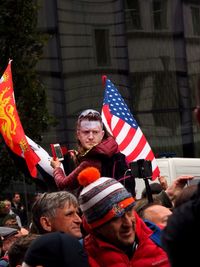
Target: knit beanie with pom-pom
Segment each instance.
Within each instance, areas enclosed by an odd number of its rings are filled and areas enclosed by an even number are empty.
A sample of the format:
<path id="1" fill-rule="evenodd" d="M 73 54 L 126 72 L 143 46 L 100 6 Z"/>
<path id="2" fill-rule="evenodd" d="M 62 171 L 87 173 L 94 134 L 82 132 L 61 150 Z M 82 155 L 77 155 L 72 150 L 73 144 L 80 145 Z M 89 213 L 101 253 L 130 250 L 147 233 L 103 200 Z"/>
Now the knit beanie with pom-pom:
<path id="1" fill-rule="evenodd" d="M 87 222 L 92 229 L 96 228 L 104 224 L 114 218 L 123 216 L 124 213 L 132 207 L 134 206 L 135 202 L 134 198 L 132 196 L 121 183 L 116 180 L 112 178 L 104 177 L 100 177 L 100 173 L 97 168 L 92 167 L 88 167 L 78 174 L 78 178 L 79 184 L 84 187 L 79 196 L 79 201 L 80 207 Z"/>

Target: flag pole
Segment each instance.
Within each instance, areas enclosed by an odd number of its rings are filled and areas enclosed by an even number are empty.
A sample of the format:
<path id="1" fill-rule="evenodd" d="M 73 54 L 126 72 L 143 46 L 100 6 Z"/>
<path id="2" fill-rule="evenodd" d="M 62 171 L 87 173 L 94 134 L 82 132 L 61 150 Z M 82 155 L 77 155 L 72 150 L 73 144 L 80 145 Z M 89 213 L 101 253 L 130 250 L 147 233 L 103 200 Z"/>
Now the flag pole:
<path id="1" fill-rule="evenodd" d="M 107 75 L 106 77 L 106 75 L 102 75 L 102 82 L 104 88 L 106 84 Z"/>

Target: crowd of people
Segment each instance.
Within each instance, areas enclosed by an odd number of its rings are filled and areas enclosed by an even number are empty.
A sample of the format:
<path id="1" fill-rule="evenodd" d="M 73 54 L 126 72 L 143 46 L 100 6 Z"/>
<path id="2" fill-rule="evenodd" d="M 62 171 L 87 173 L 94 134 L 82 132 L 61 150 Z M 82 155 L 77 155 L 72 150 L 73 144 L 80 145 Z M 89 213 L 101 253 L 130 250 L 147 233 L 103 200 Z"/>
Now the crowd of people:
<path id="1" fill-rule="evenodd" d="M 56 192 L 46 192 L 39 194 L 32 205 L 30 222 L 26 217 L 24 207 L 21 203 L 20 194 L 16 193 L 11 200 L 5 199 L 0 202 L 0 233 L 1 237 L 0 250 L 1 255 L 0 266 L 22 267 L 84 266 L 98 267 L 102 266 L 115 267 L 145 267 L 156 266 L 160 267 L 197 266 L 192 264 L 193 260 L 198 262 L 197 255 L 198 246 L 193 245 L 199 236 L 199 223 L 200 185 L 186 187 L 187 181 L 193 179 L 193 176 L 187 175 L 178 177 L 168 186 L 164 177 L 159 177 L 157 185 L 151 184 L 152 200 L 151 204 L 144 189 L 141 199 L 136 199 L 134 179 L 129 176 L 122 178 L 128 167 L 124 156 L 119 151 L 116 141 L 105 129 L 100 115 L 97 111 L 89 109 L 81 113 L 78 119 L 76 132 L 78 143 L 78 149 L 69 151 L 69 167 L 67 175 L 63 172 L 58 159 L 52 159 L 51 165 L 54 169 L 54 178 L 58 188 Z"/>

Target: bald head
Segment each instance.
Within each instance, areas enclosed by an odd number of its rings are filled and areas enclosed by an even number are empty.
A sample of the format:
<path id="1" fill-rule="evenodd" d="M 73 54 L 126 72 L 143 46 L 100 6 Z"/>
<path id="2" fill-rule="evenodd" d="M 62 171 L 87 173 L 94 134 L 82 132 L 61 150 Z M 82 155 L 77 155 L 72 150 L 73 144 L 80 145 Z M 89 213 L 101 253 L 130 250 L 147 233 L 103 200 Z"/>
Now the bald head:
<path id="1" fill-rule="evenodd" d="M 170 209 L 158 204 L 152 204 L 154 205 L 150 205 L 145 208 L 142 213 L 142 218 L 145 219 L 146 219 L 160 226 L 165 227 L 167 223 L 167 221 L 169 217 L 172 213 L 170 210 Z"/>

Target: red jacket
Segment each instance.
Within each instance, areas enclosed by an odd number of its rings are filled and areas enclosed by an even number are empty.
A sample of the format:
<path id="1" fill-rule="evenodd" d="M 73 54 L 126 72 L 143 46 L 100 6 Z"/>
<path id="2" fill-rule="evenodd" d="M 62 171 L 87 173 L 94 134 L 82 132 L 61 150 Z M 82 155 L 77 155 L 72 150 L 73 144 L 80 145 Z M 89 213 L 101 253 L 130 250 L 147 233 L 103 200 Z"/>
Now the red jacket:
<path id="1" fill-rule="evenodd" d="M 118 146 L 116 142 L 113 137 L 109 137 L 106 139 L 102 140 L 102 142 L 94 147 L 85 155 L 81 157 L 79 155 L 80 163 L 69 175 L 65 176 L 64 172 L 63 172 L 62 168 L 55 168 L 53 173 L 54 177 L 57 187 L 61 190 L 65 189 L 69 190 L 73 190 L 79 188 L 79 184 L 77 180 L 78 175 L 84 168 L 89 167 L 94 167 L 98 168 L 101 173 L 102 163 L 102 158 L 106 158 L 109 160 L 114 154 L 118 152 Z"/>
<path id="2" fill-rule="evenodd" d="M 85 249 L 89 256 L 90 267 L 102 266 L 105 267 L 148 267 L 152 266 L 159 267 L 170 267 L 169 261 L 167 256 L 163 249 L 156 245 L 150 238 L 152 232 L 138 216 L 136 213 L 136 235 L 138 239 L 138 246 L 132 258 L 130 260 L 125 253 L 116 247 L 96 237 L 91 233 L 84 239 L 84 245 Z"/>

